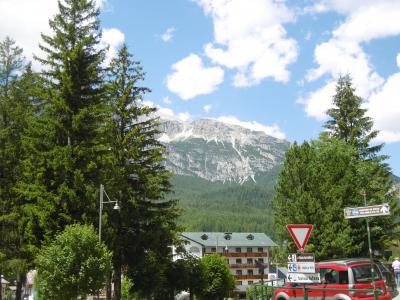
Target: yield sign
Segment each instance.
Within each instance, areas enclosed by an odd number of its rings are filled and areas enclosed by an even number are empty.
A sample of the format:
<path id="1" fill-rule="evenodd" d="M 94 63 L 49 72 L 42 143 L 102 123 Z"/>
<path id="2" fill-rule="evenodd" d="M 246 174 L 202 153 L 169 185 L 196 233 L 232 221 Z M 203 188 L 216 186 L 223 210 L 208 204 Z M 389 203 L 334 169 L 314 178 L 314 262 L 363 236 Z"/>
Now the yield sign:
<path id="1" fill-rule="evenodd" d="M 289 231 L 289 232 L 300 251 L 303 251 L 307 243 L 314 225 L 306 224 L 288 224 L 287 227 Z"/>

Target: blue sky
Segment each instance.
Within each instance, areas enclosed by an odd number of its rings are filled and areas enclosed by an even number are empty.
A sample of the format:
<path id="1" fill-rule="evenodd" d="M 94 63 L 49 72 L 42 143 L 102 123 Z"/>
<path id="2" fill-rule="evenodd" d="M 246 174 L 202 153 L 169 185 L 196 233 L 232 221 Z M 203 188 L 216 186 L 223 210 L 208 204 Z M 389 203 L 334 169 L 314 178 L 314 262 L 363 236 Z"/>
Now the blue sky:
<path id="1" fill-rule="evenodd" d="M 158 106 L 163 116 L 185 120 L 207 117 L 264 131 L 277 137 L 300 142 L 318 137 L 326 118 L 325 112 L 330 106 L 336 80 L 340 74 L 351 73 L 357 94 L 364 98 L 364 105 L 380 133 L 376 142 L 385 142 L 383 153 L 390 155 L 389 163 L 395 174 L 400 175 L 400 24 L 400 1 L 396 0 L 302 0 L 167 0 L 96 0 L 102 11 L 103 45 L 110 45 L 109 58 L 114 55 L 117 48 L 125 41 L 136 59 L 140 61 L 146 72 L 145 85 L 152 89 L 146 100 Z M 27 58 L 38 52 L 37 45 L 40 32 L 48 32 L 47 19 L 56 12 L 56 0 L 0 0 L 0 38 L 10 35 L 24 48 Z"/>

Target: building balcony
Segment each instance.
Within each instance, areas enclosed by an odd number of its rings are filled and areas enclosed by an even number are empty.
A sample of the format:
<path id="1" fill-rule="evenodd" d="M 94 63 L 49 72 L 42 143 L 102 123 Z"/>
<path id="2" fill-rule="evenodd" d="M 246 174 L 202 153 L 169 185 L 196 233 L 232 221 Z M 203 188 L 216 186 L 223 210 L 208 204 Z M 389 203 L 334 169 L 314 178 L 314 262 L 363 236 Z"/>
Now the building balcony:
<path id="1" fill-rule="evenodd" d="M 239 268 L 240 269 L 254 269 L 259 267 L 254 263 L 252 264 L 248 264 L 244 263 L 240 264 L 234 263 L 236 264 L 230 264 L 229 267 L 233 269 Z"/>
<path id="2" fill-rule="evenodd" d="M 217 253 L 225 257 L 232 257 L 245 258 L 250 257 L 255 258 L 264 257 L 268 257 L 268 253 L 266 252 L 250 252 L 234 253 L 226 252 L 228 253 L 223 252 L 225 253 Z M 206 255 L 211 254 L 217 254 L 214 252 L 207 252 L 205 253 Z"/>
<path id="3" fill-rule="evenodd" d="M 233 275 L 235 280 L 258 280 L 265 279 L 268 277 L 265 275 Z"/>

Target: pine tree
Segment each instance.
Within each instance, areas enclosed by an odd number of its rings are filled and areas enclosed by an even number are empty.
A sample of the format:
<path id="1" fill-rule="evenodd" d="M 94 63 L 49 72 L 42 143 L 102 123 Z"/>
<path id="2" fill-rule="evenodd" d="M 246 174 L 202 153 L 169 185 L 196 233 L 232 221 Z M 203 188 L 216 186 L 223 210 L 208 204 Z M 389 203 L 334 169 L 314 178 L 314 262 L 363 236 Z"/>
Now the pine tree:
<path id="1" fill-rule="evenodd" d="M 36 59 L 45 66 L 42 75 L 44 87 L 41 95 L 40 110 L 33 120 L 24 140 L 26 149 L 31 155 L 25 162 L 24 176 L 26 181 L 18 187 L 22 198 L 29 199 L 29 203 L 24 208 L 28 217 L 27 230 L 39 246 L 44 237 L 50 238 L 69 224 L 79 222 L 95 224 L 97 220 L 96 195 L 100 183 L 101 155 L 104 151 L 102 136 L 102 128 L 104 123 L 103 72 L 101 65 L 104 58 L 104 50 L 99 50 L 99 12 L 93 0 L 67 0 L 58 2 L 59 13 L 49 22 L 53 35 L 42 35 L 42 43 L 40 47 L 46 56 Z"/>
<path id="2" fill-rule="evenodd" d="M 399 211 L 394 198 L 387 200 L 382 183 L 382 176 L 370 176 L 379 166 L 379 162 L 375 160 L 370 161 L 366 164 L 361 164 L 359 160 L 360 152 L 352 146 L 341 140 L 321 135 L 320 139 L 310 143 L 305 142 L 301 145 L 294 144 L 286 154 L 284 165 L 276 187 L 276 195 L 272 203 L 277 233 L 280 240 L 291 240 L 285 225 L 300 223 L 313 224 L 314 228 L 306 250 L 315 253 L 318 260 L 343 257 L 357 257 L 368 254 L 367 232 L 365 226 L 365 220 L 361 219 L 348 220 L 344 219 L 343 208 L 364 206 L 362 193 L 365 184 L 359 174 L 363 171 L 369 180 L 370 205 L 377 204 L 390 200 L 392 211 L 391 217 L 383 217 L 371 218 L 370 223 L 374 250 L 384 250 L 390 243 L 392 239 L 398 237 L 397 227 Z M 291 251 L 296 251 L 293 246 Z"/>
<path id="3" fill-rule="evenodd" d="M 375 157 L 377 152 L 379 152 L 383 146 L 383 144 L 381 144 L 370 146 L 370 142 L 377 136 L 378 131 L 372 130 L 373 122 L 370 117 L 365 116 L 367 110 L 362 108 L 361 109 L 362 99 L 355 94 L 355 89 L 352 85 L 351 76 L 347 75 L 339 78 L 336 87 L 336 93 L 333 98 L 334 107 L 328 110 L 327 114 L 332 118 L 326 122 L 325 127 L 332 136 L 341 139 L 355 147 L 360 151 L 362 157 L 367 158 Z"/>
<path id="4" fill-rule="evenodd" d="M 109 216 L 109 226 L 105 226 L 113 229 L 108 239 L 112 246 L 113 252 L 115 299 L 119 299 L 120 293 L 121 265 L 126 266 L 128 275 L 132 278 L 136 289 L 145 289 L 143 280 L 148 269 L 152 269 L 155 261 L 157 273 L 148 274 L 152 279 L 151 291 L 156 292 L 156 277 L 162 270 L 163 261 L 170 258 L 168 246 L 173 244 L 176 229 L 175 220 L 177 213 L 174 201 L 165 200 L 164 195 L 170 191 L 170 174 L 162 164 L 165 149 L 156 139 L 159 134 L 158 125 L 158 120 L 155 116 L 155 108 L 147 106 L 143 103 L 143 95 L 151 90 L 139 84 L 144 78 L 144 73 L 139 62 L 133 60 L 129 53 L 126 44 L 118 51 L 118 57 L 112 60 L 109 71 L 107 95 L 109 100 L 109 121 L 107 125 L 110 149 L 107 186 L 108 193 L 118 200 L 121 208 L 118 216 Z"/>
<path id="5" fill-rule="evenodd" d="M 0 83 L 1 89 L 0 94 L 6 97 L 9 89 L 9 85 L 12 79 L 16 77 L 16 72 L 21 71 L 23 67 L 23 63 L 24 59 L 22 55 L 23 49 L 17 46 L 14 40 L 9 37 L 5 37 L 4 41 L 0 42 Z"/>
<path id="6" fill-rule="evenodd" d="M 0 43 L 0 68 L 1 72 L 0 115 L 0 227 L 0 250 L 3 254 L 4 260 L 2 265 L 9 275 L 17 281 L 16 299 L 21 299 L 22 285 L 26 273 L 33 262 L 33 254 L 30 248 L 30 244 L 24 230 L 24 212 L 22 208 L 23 200 L 18 195 L 16 187 L 22 180 L 23 161 L 26 156 L 23 146 L 22 137 L 29 125 L 29 120 L 33 112 L 33 104 L 36 75 L 32 72 L 29 63 L 23 71 L 22 49 L 15 45 L 13 40 L 6 38 L 4 42 Z"/>

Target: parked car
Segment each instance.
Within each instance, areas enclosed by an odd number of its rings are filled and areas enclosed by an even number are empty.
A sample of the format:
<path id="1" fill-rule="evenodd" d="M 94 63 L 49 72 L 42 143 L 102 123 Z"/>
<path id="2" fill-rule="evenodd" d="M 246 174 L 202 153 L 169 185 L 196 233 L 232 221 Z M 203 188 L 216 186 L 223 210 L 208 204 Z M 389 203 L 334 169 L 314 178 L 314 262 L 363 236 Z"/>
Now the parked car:
<path id="1" fill-rule="evenodd" d="M 321 279 L 321 283 L 314 283 L 305 285 L 310 288 L 308 295 L 308 300 L 324 299 L 347 300 L 353 299 L 358 300 L 374 300 L 373 292 L 338 290 L 331 291 L 327 289 L 373 289 L 373 281 L 378 292 L 379 300 L 388 300 L 392 299 L 391 293 L 387 285 L 386 280 L 381 270 L 378 266 L 379 262 L 373 262 L 374 274 L 372 278 L 371 269 L 371 265 L 369 259 L 337 259 L 335 260 L 324 261 L 316 264 L 316 272 L 319 272 Z M 274 300 L 287 300 L 294 299 L 298 300 L 304 298 L 303 284 L 288 283 L 283 287 L 274 291 Z M 321 290 L 312 290 L 312 288 L 317 288 Z"/>

